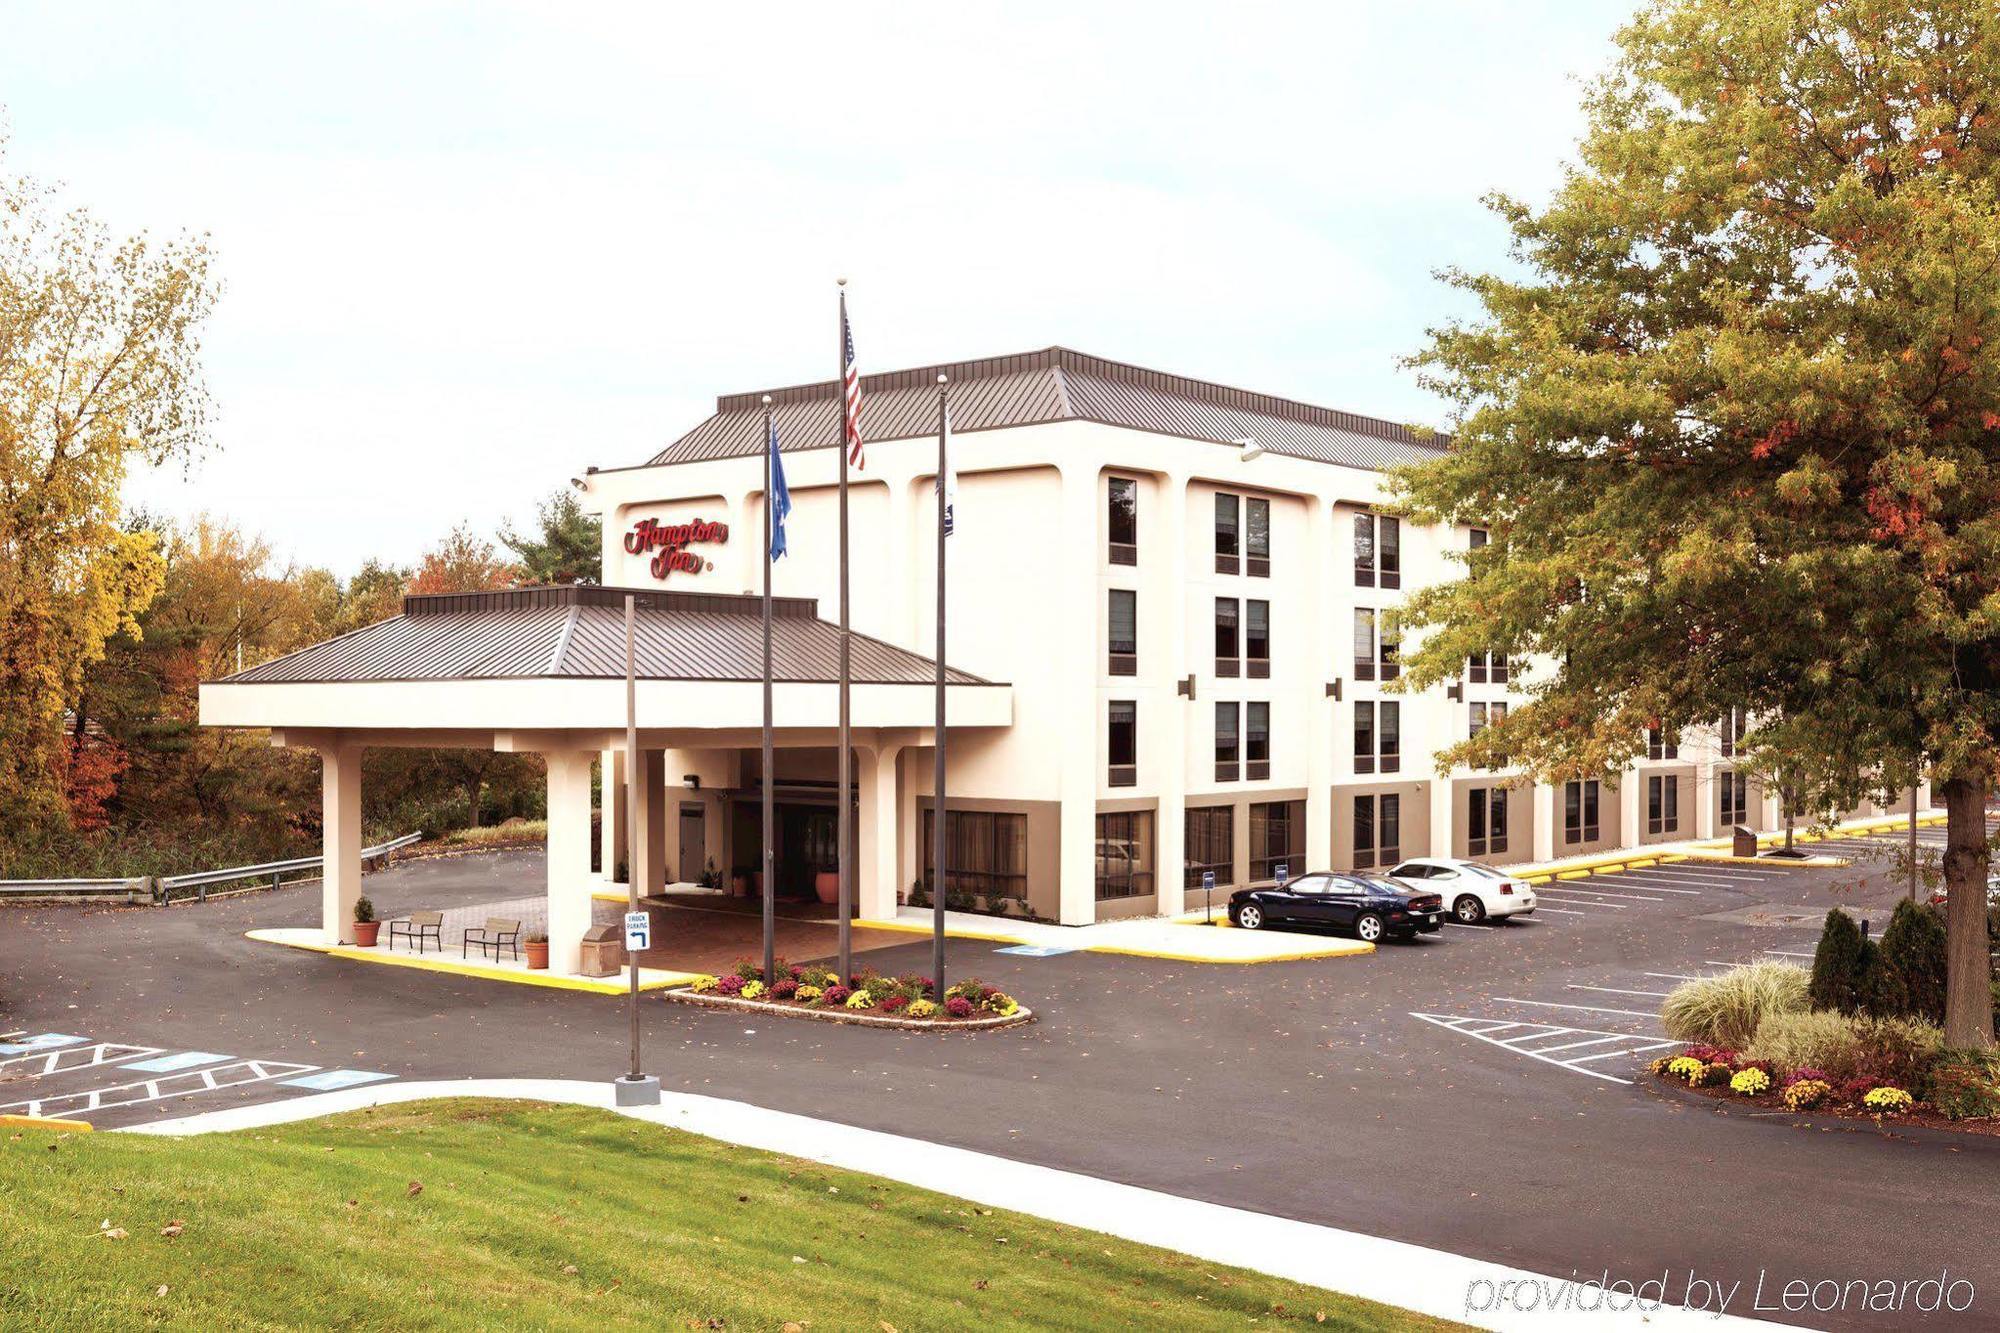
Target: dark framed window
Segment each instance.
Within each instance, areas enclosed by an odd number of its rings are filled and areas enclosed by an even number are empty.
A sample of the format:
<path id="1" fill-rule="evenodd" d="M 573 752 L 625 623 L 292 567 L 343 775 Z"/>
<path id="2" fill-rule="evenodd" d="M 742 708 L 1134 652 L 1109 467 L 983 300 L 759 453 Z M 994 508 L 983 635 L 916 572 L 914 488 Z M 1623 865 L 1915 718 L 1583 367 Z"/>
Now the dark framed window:
<path id="1" fill-rule="evenodd" d="M 1744 710 L 1732 708 L 1718 725 L 1718 734 L 1720 755 L 1726 758 L 1735 756 L 1746 730 L 1746 721 Z"/>
<path id="2" fill-rule="evenodd" d="M 1646 736 L 1647 757 L 1652 760 L 1670 760 L 1678 757 L 1678 736 L 1670 738 L 1659 728 L 1648 728 Z"/>
<path id="3" fill-rule="evenodd" d="M 1468 705 L 1469 720 L 1468 737 L 1475 736 L 1488 725 L 1488 705 L 1484 702 L 1473 702 Z"/>
<path id="4" fill-rule="evenodd" d="M 1108 673 L 1115 676 L 1132 676 L 1137 674 L 1136 590 L 1112 589 L 1108 591 Z"/>
<path id="5" fill-rule="evenodd" d="M 1678 779 L 1670 775 L 1656 775 L 1648 778 L 1648 832 L 1654 834 L 1678 831 Z"/>
<path id="6" fill-rule="evenodd" d="M 1385 631 L 1379 635 L 1378 654 L 1378 668 L 1379 678 L 1385 682 L 1394 679 L 1400 674 L 1399 655 L 1400 639 Z"/>
<path id="7" fill-rule="evenodd" d="M 1353 539 L 1354 579 L 1357 586 L 1376 587 L 1376 542 L 1375 515 L 1363 512 L 1353 515 Z"/>
<path id="8" fill-rule="evenodd" d="M 1238 572 L 1239 542 L 1239 496 L 1218 492 L 1215 497 L 1214 547 L 1215 551 L 1215 569 L 1217 573 L 1234 574 Z"/>
<path id="9" fill-rule="evenodd" d="M 1240 744 L 1239 726 L 1240 720 L 1240 705 L 1232 701 L 1220 701 L 1215 704 L 1215 764 L 1217 781 L 1235 781 L 1239 778 Z"/>
<path id="10" fill-rule="evenodd" d="M 1746 824 L 1748 820 L 1748 780 L 1743 774 L 1725 770 L 1717 773 L 1716 778 L 1720 801 L 1719 813 L 1721 822 L 1726 825 Z"/>
<path id="11" fill-rule="evenodd" d="M 1111 701 L 1108 705 L 1108 784 L 1115 787 L 1136 785 L 1136 701 Z"/>
<path id="12" fill-rule="evenodd" d="M 1400 701 L 1384 701 L 1379 704 L 1378 749 L 1379 772 L 1394 773 L 1400 770 Z"/>
<path id="13" fill-rule="evenodd" d="M 1250 780 L 1268 779 L 1270 772 L 1270 703 L 1261 701 L 1246 703 L 1245 726 L 1245 748 L 1246 778 Z"/>
<path id="14" fill-rule="evenodd" d="M 1237 677 L 1240 673 L 1241 644 L 1239 630 L 1239 600 L 1232 598 L 1216 598 L 1215 603 L 1215 649 L 1216 661 L 1215 674 L 1219 677 Z"/>
<path id="15" fill-rule="evenodd" d="M 1251 882 L 1276 880 L 1277 866 L 1284 865 L 1292 878 L 1305 873 L 1305 805 L 1303 801 L 1253 803 L 1249 808 L 1249 862 L 1248 877 Z"/>
<path id="16" fill-rule="evenodd" d="M 1475 654 L 1468 659 L 1467 678 L 1469 683 L 1478 684 L 1488 683 L 1507 684 L 1510 674 L 1509 660 L 1504 653 L 1495 651 Z"/>
<path id="17" fill-rule="evenodd" d="M 1370 681 L 1375 679 L 1377 646 L 1376 627 L 1376 615 L 1372 609 L 1356 608 L 1353 614 L 1353 648 L 1355 677 L 1357 681 Z"/>
<path id="18" fill-rule="evenodd" d="M 1376 738 L 1375 728 L 1376 704 L 1370 701 L 1356 701 L 1353 706 L 1354 712 L 1353 741 L 1353 759 L 1354 771 L 1358 774 L 1375 772 Z"/>
<path id="19" fill-rule="evenodd" d="M 1200 889 L 1204 872 L 1214 872 L 1218 891 L 1234 884 L 1233 837 L 1235 810 L 1233 806 L 1189 807 L 1185 811 L 1185 852 L 1186 865 L 1185 888 Z"/>
<path id="20" fill-rule="evenodd" d="M 1392 589 L 1400 587 L 1400 521 L 1392 517 L 1382 516 L 1377 519 L 1378 575 L 1379 587 Z"/>
<path id="21" fill-rule="evenodd" d="M 1491 854 L 1502 854 L 1508 850 L 1508 791 L 1499 787 L 1471 788 L 1468 793 L 1467 855 L 1475 858 Z"/>
<path id="22" fill-rule="evenodd" d="M 1379 865 L 1389 866 L 1400 860 L 1400 796 L 1393 794 L 1359 795 L 1353 798 L 1353 863 L 1355 869 L 1369 869 Z"/>
<path id="23" fill-rule="evenodd" d="M 1600 834 L 1600 783 L 1596 780 L 1566 782 L 1564 796 L 1565 842 L 1574 844 L 1598 841 Z"/>
<path id="24" fill-rule="evenodd" d="M 1270 500 L 1252 497 L 1245 501 L 1245 539 L 1246 573 L 1253 577 L 1268 577 L 1270 572 Z"/>
<path id="25" fill-rule="evenodd" d="M 1136 515 L 1138 482 L 1132 478 L 1113 477 L 1108 480 L 1107 517 L 1109 563 L 1119 565 L 1136 565 Z"/>
<path id="26" fill-rule="evenodd" d="M 990 902 L 999 897 L 1025 902 L 1028 894 L 1026 814 L 948 810 L 945 828 L 949 869 L 946 879 L 946 894 L 977 894 Z M 923 823 L 923 879 L 928 891 L 936 893 L 934 850 L 935 810 L 925 809 Z"/>
<path id="27" fill-rule="evenodd" d="M 1469 530 L 1469 550 L 1477 550 L 1487 546 L 1489 539 L 1489 534 L 1487 529 L 1475 527 Z"/>
<path id="28" fill-rule="evenodd" d="M 1244 603 L 1244 649 L 1246 660 L 1246 674 L 1251 678 L 1268 678 L 1270 669 L 1270 604 L 1268 600 L 1250 599 Z"/>
<path id="29" fill-rule="evenodd" d="M 1096 899 L 1107 900 L 1146 896 L 1153 893 L 1154 839 L 1154 813 L 1149 811 L 1099 813 L 1096 818 Z"/>

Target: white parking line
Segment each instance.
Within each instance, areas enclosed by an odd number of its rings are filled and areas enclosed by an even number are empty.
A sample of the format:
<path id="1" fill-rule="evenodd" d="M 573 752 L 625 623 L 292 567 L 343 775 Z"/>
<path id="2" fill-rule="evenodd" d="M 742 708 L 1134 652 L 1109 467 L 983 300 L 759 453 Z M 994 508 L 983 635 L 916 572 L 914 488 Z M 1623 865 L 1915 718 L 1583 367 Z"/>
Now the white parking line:
<path id="1" fill-rule="evenodd" d="M 1573 908 L 1586 908 L 1612 910 L 1626 910 L 1627 904 L 1606 902 L 1585 898 L 1566 897 L 1558 900 L 1567 903 Z"/>
<path id="2" fill-rule="evenodd" d="M 159 1054 L 163 1049 L 113 1043 L 96 1043 L 83 1047 L 67 1047 L 52 1051 L 0 1059 L 0 1072 L 13 1071 L 28 1077 L 42 1077 L 73 1070 L 103 1066 L 126 1060 Z M 30 1064 L 40 1068 L 29 1069 Z"/>
<path id="3" fill-rule="evenodd" d="M 1576 984 L 1570 984 L 1566 989 L 1606 993 L 1664 998 L 1667 993 L 1642 990 L 1605 987 Z"/>
<path id="4" fill-rule="evenodd" d="M 1650 1011 L 1638 1011 L 1522 999 L 1511 997 L 1495 997 L 1493 1003 L 1512 1003 L 1560 1009 L 1638 1017 L 1653 1020 L 1658 1020 L 1658 1014 Z"/>
<path id="5" fill-rule="evenodd" d="M 1749 884 L 1759 882 L 1745 878 L 1710 872 L 1692 872 L 1675 870 L 1663 871 L 1632 871 L 1633 877 L 1648 880 L 1660 880 L 1671 883 L 1686 883 L 1720 885 Z"/>
<path id="6" fill-rule="evenodd" d="M 1628 887 L 1638 887 L 1652 893 L 1669 893 L 1690 896 L 1699 896 L 1706 890 L 1697 888 L 1684 887 L 1674 887 L 1686 883 L 1681 881 L 1666 881 L 1649 878 L 1628 882 Z"/>
<path id="7" fill-rule="evenodd" d="M 1633 1081 L 1584 1066 L 1584 1062 L 1620 1056 L 1628 1057 L 1678 1044 L 1664 1039 L 1550 1025 L 1525 1025 L 1532 1030 L 1504 1038 L 1486 1035 L 1499 1029 L 1468 1026 L 1487 1022 L 1483 1019 L 1412 1011 L 1411 1017 L 1571 1072 L 1629 1086 Z M 1559 1060 L 1550 1052 L 1579 1047 L 1613 1044 L 1611 1048 Z M 1591 1039 L 1551 1046 L 1532 1046 L 1527 1044 L 1568 1036 Z"/>
<path id="8" fill-rule="evenodd" d="M 1773 955 L 1783 957 L 1813 959 L 1815 954 L 1807 952 L 1776 950 L 1767 949 L 1763 951 L 1766 955 Z"/>
<path id="9" fill-rule="evenodd" d="M 1625 899 L 1639 901 L 1664 902 L 1665 898 L 1647 895 L 1622 893 L 1602 890 L 1567 888 L 1559 891 L 1566 893 L 1587 893 L 1609 898 Z"/>
<path id="10" fill-rule="evenodd" d="M 1643 972 L 1642 976 L 1654 978 L 1684 980 L 1698 980 L 1705 979 L 1701 976 L 1690 974 L 1674 974 L 1651 972 Z"/>
<path id="11" fill-rule="evenodd" d="M 1588 913 L 1542 905 L 1538 905 L 1537 916 L 1544 912 L 1560 914 L 1584 916 Z"/>
<path id="12" fill-rule="evenodd" d="M 317 1066 L 254 1060 L 246 1060 L 215 1068 L 170 1075 L 144 1081 L 0 1105 L 0 1113 L 17 1113 L 33 1116 L 77 1115 L 202 1092 L 250 1085 L 313 1071 Z"/>

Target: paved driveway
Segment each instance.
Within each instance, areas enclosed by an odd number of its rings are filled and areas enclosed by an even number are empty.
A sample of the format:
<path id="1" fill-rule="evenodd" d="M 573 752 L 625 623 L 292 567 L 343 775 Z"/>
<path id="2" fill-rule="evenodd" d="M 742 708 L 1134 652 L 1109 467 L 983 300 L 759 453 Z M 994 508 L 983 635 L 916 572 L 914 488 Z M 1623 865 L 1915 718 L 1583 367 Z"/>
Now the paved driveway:
<path id="1" fill-rule="evenodd" d="M 1971 1139 L 1945 1146 L 1902 1134 L 1797 1128 L 1785 1117 L 1722 1116 L 1629 1079 L 1658 1030 L 1650 1015 L 1673 979 L 1752 957 L 1806 953 L 1828 902 L 1857 901 L 1880 922 L 1895 892 L 1876 874 L 1795 869 L 1758 874 L 1687 868 L 1563 882 L 1545 900 L 1564 910 L 1506 927 L 1459 928 L 1360 958 L 1229 968 L 1077 953 L 1037 959 L 954 941 L 954 966 L 1017 992 L 1042 1011 L 1042 1022 L 994 1034 L 906 1034 L 744 1017 L 649 1000 L 644 1007 L 647 1067 L 671 1086 L 959 1144 L 1186 1195 L 1427 1244 L 1553 1274 L 1740 1281 L 1729 1311 L 1748 1314 L 1762 1273 L 1765 1300 L 1791 1279 L 1920 1279 L 1946 1269 L 1977 1284 L 1980 1299 L 1957 1327 L 2000 1323 L 2000 1141 Z M 623 1001 L 338 960 L 244 941 L 243 929 L 315 921 L 317 890 L 308 887 L 188 908 L 9 913 L 0 934 L 0 1028 L 394 1076 L 611 1076 L 624 1068 Z M 403 866 L 368 881 L 384 915 L 538 875 L 532 857 L 492 856 Z M 111 1125 L 299 1091 L 279 1078 L 132 1103 L 95 1117 Z M 1836 1326 L 1929 1327 L 1907 1311 L 1811 1318 Z M 923 966 L 927 941 L 870 954 L 885 971 Z"/>

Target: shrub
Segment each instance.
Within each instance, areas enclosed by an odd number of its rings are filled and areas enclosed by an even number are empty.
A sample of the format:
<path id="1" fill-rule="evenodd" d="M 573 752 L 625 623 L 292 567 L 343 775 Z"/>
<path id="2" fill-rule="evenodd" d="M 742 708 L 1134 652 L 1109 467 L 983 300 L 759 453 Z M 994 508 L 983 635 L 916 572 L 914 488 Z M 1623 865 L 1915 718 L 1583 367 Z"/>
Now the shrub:
<path id="1" fill-rule="evenodd" d="M 1794 1111 L 1808 1110 L 1818 1105 L 1831 1095 L 1831 1085 L 1822 1079 L 1801 1079 L 1790 1084 L 1783 1091 L 1783 1101 L 1787 1108 Z"/>
<path id="2" fill-rule="evenodd" d="M 740 992 L 741 998 L 752 1000 L 758 999 L 765 994 L 765 988 L 761 980 L 749 980 L 743 986 Z"/>
<path id="3" fill-rule="evenodd" d="M 1656 1062 L 1656 1066 L 1663 1063 L 1663 1068 L 1656 1068 L 1655 1072 L 1663 1072 L 1668 1076 L 1686 1082 L 1691 1086 L 1698 1086 L 1707 1067 L 1707 1062 L 1690 1055 L 1682 1055 L 1667 1058 L 1662 1062 Z"/>
<path id="4" fill-rule="evenodd" d="M 799 984 L 795 990 L 793 998 L 797 1001 L 804 1004 L 812 1004 L 821 1000 L 824 992 L 820 986 L 805 984 Z"/>
<path id="5" fill-rule="evenodd" d="M 764 976 L 760 957 L 756 958 L 746 956 L 735 961 L 732 970 L 747 981 L 759 981 L 768 983 L 770 979 Z M 785 974 L 788 970 L 787 965 L 781 957 L 774 960 L 773 974 Z"/>
<path id="6" fill-rule="evenodd" d="M 800 969 L 796 975 L 801 984 L 818 988 L 822 990 L 835 984 L 838 979 L 836 972 L 824 967 L 808 965 Z"/>
<path id="7" fill-rule="evenodd" d="M 952 998 L 964 998 L 971 1002 L 976 1002 L 983 998 L 984 984 L 976 978 L 966 978 L 949 986 L 945 993 L 948 1000 Z"/>
<path id="8" fill-rule="evenodd" d="M 357 898 L 353 908 L 353 918 L 356 923 L 370 923 L 376 920 L 374 904 L 366 895 Z"/>
<path id="9" fill-rule="evenodd" d="M 1831 1084 L 1832 1080 L 1825 1071 L 1811 1067 L 1801 1067 L 1788 1074 L 1783 1081 L 1784 1087 L 1799 1082 L 1817 1081 Z"/>
<path id="10" fill-rule="evenodd" d="M 1699 1079 L 1695 1082 L 1693 1086 L 1717 1086 L 1731 1081 L 1735 1072 L 1729 1064 L 1721 1062 L 1712 1062 L 1705 1066 Z"/>
<path id="11" fill-rule="evenodd" d="M 1971 1051 L 1942 1051 L 1933 1062 L 1930 1070 L 1928 1099 L 1940 1113 L 1954 1120 L 2000 1116 L 2000 1058 L 1991 1052 Z"/>
<path id="12" fill-rule="evenodd" d="M 690 984 L 690 989 L 696 993 L 709 993 L 715 991 L 718 985 L 718 978 L 712 975 L 702 974 L 694 977 Z"/>
<path id="13" fill-rule="evenodd" d="M 886 1013 L 895 1013 L 903 1009 L 911 1003 L 910 999 L 901 993 L 894 993 L 887 996 L 880 1001 L 878 1006 Z"/>
<path id="14" fill-rule="evenodd" d="M 866 989 L 852 990 L 844 1002 L 845 1007 L 851 1010 L 864 1010 L 874 1007 L 876 1000 Z"/>
<path id="15" fill-rule="evenodd" d="M 1896 1114 L 1909 1110 L 1915 1101 L 1908 1092 L 1894 1086 L 1880 1086 L 1867 1093 L 1862 1102 L 1864 1108 L 1879 1114 Z"/>
<path id="16" fill-rule="evenodd" d="M 1018 1009 L 1018 1004 L 1011 996 L 994 989 L 985 998 L 983 1004 L 987 1011 L 997 1016 L 1005 1017 L 1013 1015 Z"/>
<path id="17" fill-rule="evenodd" d="M 1922 1087 L 1930 1067 L 1943 1043 L 1941 1029 L 1920 1020 L 1905 1018 L 1873 1018 L 1857 1020 L 1856 1031 L 1861 1047 L 1856 1066 L 1856 1074 L 1877 1086 Z"/>
<path id="18" fill-rule="evenodd" d="M 847 986 L 835 984 L 825 988 L 821 997 L 826 1005 L 832 1006 L 845 1004 L 854 992 Z"/>
<path id="19" fill-rule="evenodd" d="M 1662 1003 L 1661 1016 L 1668 1035 L 1678 1040 L 1739 1048 L 1752 1039 L 1760 1022 L 1769 1014 L 1806 1010 L 1808 976 L 1805 970 L 1793 964 L 1765 962 L 1685 983 L 1675 988 Z"/>
<path id="20" fill-rule="evenodd" d="M 799 984 L 796 980 L 786 979 L 778 982 L 770 988 L 770 997 L 775 1000 L 788 1000 L 794 997 L 799 988 Z"/>
<path id="21" fill-rule="evenodd" d="M 946 1012 L 953 1018 L 966 1018 L 971 1016 L 975 1010 L 971 1000 L 961 995 L 954 995 L 947 999 L 945 1006 Z"/>
<path id="22" fill-rule="evenodd" d="M 1809 1002 L 1814 1009 L 1853 1013 L 1864 995 L 1865 974 L 1863 968 L 1868 952 L 1859 926 L 1849 914 L 1837 907 L 1828 911 L 1814 956 L 1808 988 Z"/>
<path id="23" fill-rule="evenodd" d="M 1854 1074 L 1861 1049 L 1855 1021 L 1844 1013 L 1828 1010 L 1771 1014 L 1761 1020 L 1745 1052 L 1782 1070 L 1809 1069 L 1843 1078 Z"/>
<path id="24" fill-rule="evenodd" d="M 1762 1069 L 1753 1067 L 1734 1073 L 1730 1083 L 1731 1090 L 1743 1096 L 1756 1096 L 1768 1091 L 1772 1085 L 1771 1076 Z"/>
<path id="25" fill-rule="evenodd" d="M 934 1018 L 938 1011 L 938 1005 L 929 999 L 920 999 L 909 1003 L 907 1011 L 910 1018 L 924 1019 Z"/>
<path id="26" fill-rule="evenodd" d="M 715 988 L 718 993 L 728 996 L 736 996 L 742 992 L 746 983 L 742 976 L 735 974 L 728 974 L 717 979 Z"/>
<path id="27" fill-rule="evenodd" d="M 1868 981 L 1865 1009 L 1878 1017 L 1909 1016 L 1940 1024 L 1944 1017 L 1946 982 L 1946 929 L 1939 909 L 1905 900 L 1899 901 L 1882 937 L 1879 954 Z"/>

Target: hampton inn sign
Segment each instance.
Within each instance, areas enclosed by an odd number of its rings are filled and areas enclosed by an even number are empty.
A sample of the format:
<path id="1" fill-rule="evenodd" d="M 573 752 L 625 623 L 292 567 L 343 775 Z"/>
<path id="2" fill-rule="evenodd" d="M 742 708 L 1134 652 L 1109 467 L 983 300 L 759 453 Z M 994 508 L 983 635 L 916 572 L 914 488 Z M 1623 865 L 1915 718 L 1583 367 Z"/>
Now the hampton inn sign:
<path id="1" fill-rule="evenodd" d="M 728 539 L 728 524 L 697 519 L 683 524 L 664 524 L 650 518 L 638 521 L 624 537 L 624 549 L 628 554 L 641 555 L 651 552 L 649 571 L 654 578 L 664 580 L 673 572 L 697 573 L 713 568 L 713 563 L 686 548 L 697 543 L 725 544 Z"/>

